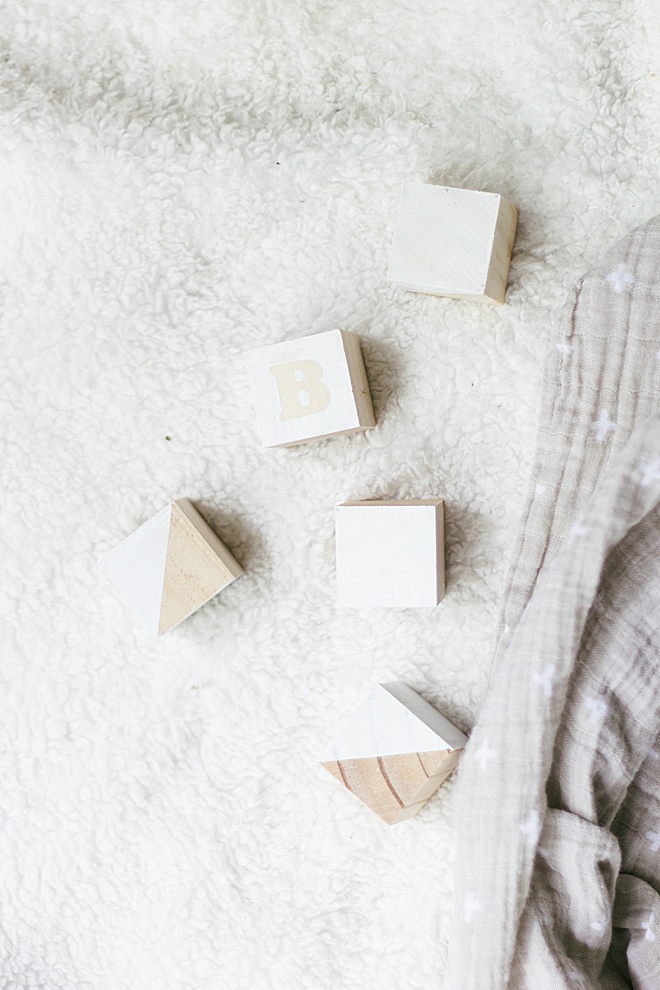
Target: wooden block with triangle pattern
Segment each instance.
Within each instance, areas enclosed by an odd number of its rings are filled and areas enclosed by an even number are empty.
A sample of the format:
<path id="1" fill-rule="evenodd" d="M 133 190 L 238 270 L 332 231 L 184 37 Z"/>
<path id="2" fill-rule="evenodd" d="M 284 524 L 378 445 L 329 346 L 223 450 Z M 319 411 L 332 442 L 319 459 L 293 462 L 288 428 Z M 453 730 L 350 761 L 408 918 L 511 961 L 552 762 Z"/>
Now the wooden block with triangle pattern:
<path id="1" fill-rule="evenodd" d="M 243 573 L 243 569 L 189 500 L 182 498 L 171 503 L 124 540 L 105 557 L 101 564 L 102 569 L 119 592 L 145 622 L 154 635 L 160 636 L 181 622 Z"/>
<path id="2" fill-rule="evenodd" d="M 377 685 L 364 704 L 349 720 L 330 743 L 320 761 L 333 777 L 390 825 L 414 817 L 456 766 L 467 737 L 446 718 L 402 681 Z"/>

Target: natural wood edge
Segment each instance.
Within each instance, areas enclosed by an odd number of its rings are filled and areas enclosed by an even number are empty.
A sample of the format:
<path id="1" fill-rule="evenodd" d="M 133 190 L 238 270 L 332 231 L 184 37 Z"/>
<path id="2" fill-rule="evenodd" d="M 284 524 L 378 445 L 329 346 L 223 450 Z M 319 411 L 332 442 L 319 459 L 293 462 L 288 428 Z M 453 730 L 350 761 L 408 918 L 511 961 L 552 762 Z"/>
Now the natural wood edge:
<path id="1" fill-rule="evenodd" d="M 356 406 L 359 424 L 362 429 L 369 429 L 376 426 L 376 420 L 359 336 L 352 331 L 340 330 L 347 367 Z"/>

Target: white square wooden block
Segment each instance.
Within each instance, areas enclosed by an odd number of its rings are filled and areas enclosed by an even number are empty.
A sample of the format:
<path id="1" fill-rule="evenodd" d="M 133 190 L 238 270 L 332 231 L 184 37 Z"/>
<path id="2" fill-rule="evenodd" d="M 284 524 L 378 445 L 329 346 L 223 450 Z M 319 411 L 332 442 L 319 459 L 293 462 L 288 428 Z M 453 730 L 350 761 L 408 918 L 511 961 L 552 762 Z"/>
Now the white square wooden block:
<path id="1" fill-rule="evenodd" d="M 518 217 L 518 209 L 502 195 L 420 183 L 406 183 L 402 189 L 392 248 L 388 275 L 390 280 L 412 291 L 497 304 L 504 303 L 507 282 Z"/>
<path id="2" fill-rule="evenodd" d="M 336 507 L 336 547 L 337 603 L 341 606 L 364 607 L 423 607 L 436 606 L 444 596 L 445 586 L 444 543 L 444 502 L 440 500 L 410 501 L 389 501 L 367 500 L 346 502 Z"/>
<path id="3" fill-rule="evenodd" d="M 359 340 L 356 334 L 341 330 L 332 330 L 252 350 L 246 354 L 246 363 L 252 386 L 260 436 L 264 447 L 291 446 L 310 440 L 363 431 L 376 425 Z"/>
<path id="4" fill-rule="evenodd" d="M 390 825 L 414 817 L 455 767 L 468 738 L 444 716 L 402 681 L 377 685 L 363 704 L 333 738 L 320 760 L 321 765 L 339 782 Z"/>
<path id="5" fill-rule="evenodd" d="M 168 505 L 108 553 L 101 563 L 101 568 L 121 595 L 155 635 L 161 635 L 179 623 L 243 573 L 243 569 L 188 499 L 183 497 Z"/>

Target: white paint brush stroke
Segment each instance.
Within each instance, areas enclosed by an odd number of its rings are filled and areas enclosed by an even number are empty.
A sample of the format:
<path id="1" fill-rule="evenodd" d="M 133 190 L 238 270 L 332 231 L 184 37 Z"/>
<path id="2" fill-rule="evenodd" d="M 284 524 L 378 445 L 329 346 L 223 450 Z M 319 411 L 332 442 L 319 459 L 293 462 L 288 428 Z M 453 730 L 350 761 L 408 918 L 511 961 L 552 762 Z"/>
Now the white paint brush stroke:
<path id="1" fill-rule="evenodd" d="M 367 700 L 348 721 L 333 739 L 320 759 L 321 762 L 420 752 L 432 752 L 462 748 L 467 740 L 464 734 L 415 692 L 401 681 L 377 685 Z"/>
<path id="2" fill-rule="evenodd" d="M 168 547 L 172 505 L 170 504 L 125 539 L 103 559 L 100 566 L 117 590 L 145 623 L 155 637 L 158 633 Z"/>

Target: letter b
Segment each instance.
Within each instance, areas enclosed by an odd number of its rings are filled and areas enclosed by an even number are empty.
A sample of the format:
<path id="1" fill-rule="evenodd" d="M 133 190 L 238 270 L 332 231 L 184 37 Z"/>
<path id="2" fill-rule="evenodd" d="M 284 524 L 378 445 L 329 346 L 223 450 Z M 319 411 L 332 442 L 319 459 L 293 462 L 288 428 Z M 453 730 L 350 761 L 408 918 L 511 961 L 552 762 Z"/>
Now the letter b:
<path id="1" fill-rule="evenodd" d="M 318 362 L 306 359 L 271 366 L 269 372 L 275 376 L 281 405 L 280 420 L 285 421 L 310 415 L 323 411 L 330 405 L 331 395 L 329 390 L 322 380 L 323 370 Z"/>

